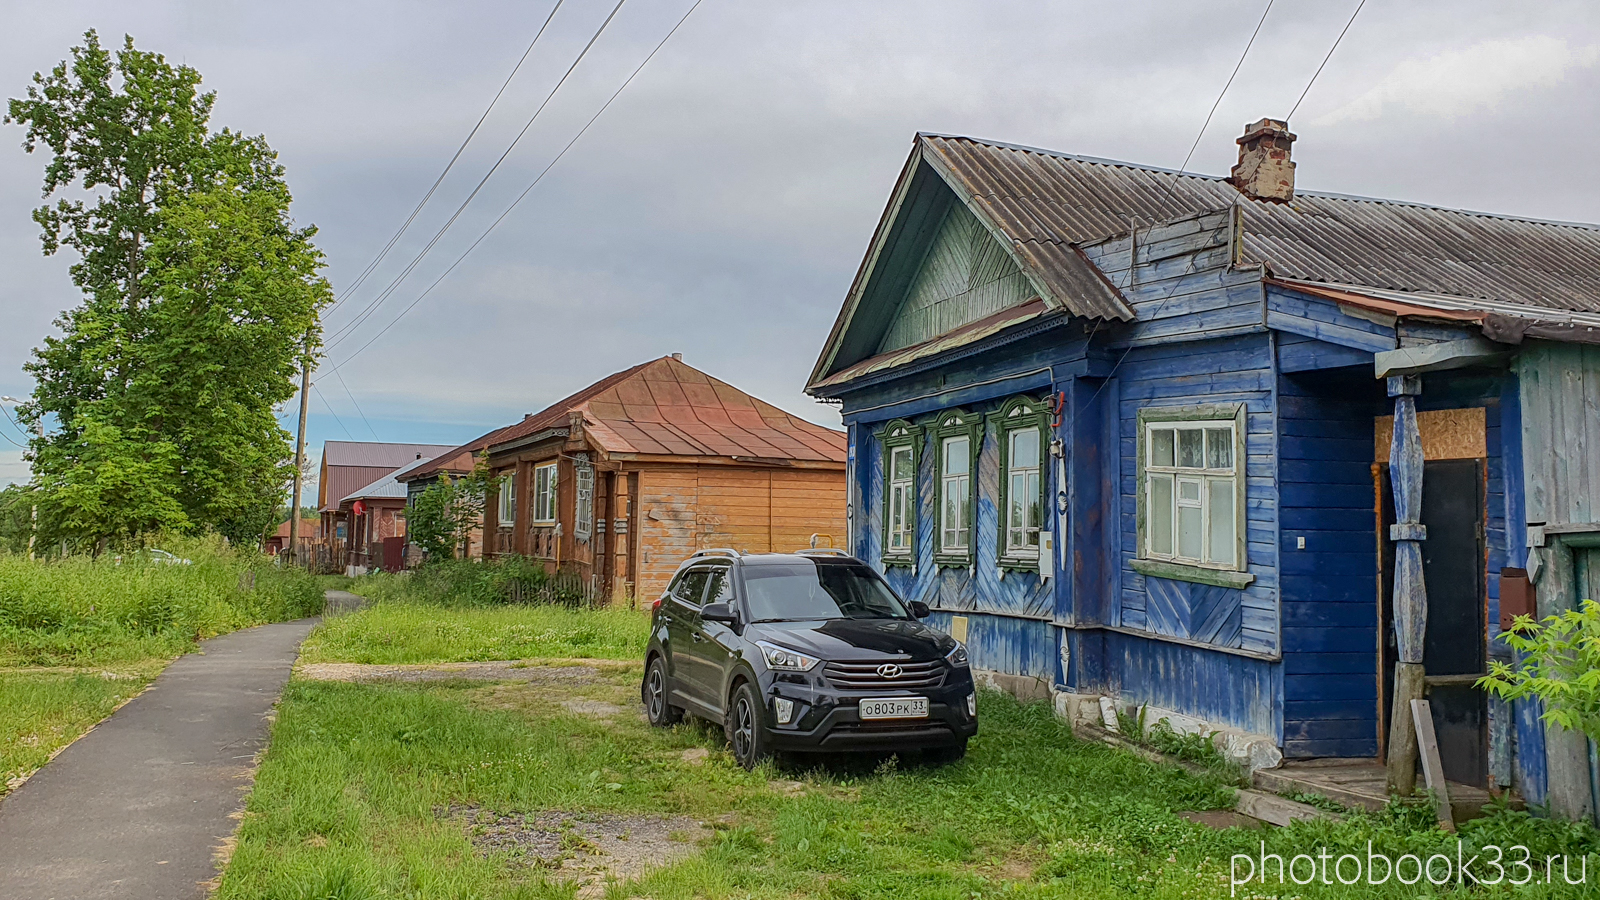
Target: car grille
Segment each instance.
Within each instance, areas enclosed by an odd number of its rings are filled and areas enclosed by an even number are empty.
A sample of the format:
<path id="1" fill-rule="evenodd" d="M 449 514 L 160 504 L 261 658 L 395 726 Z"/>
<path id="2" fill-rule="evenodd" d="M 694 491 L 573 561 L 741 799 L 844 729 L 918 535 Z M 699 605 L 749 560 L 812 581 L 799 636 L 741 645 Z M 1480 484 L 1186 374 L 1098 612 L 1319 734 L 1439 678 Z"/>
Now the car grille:
<path id="1" fill-rule="evenodd" d="M 829 681 L 840 688 L 856 690 L 895 689 L 919 689 L 936 687 L 942 684 L 945 676 L 945 667 L 942 661 L 891 663 L 900 669 L 899 674 L 892 677 L 878 671 L 886 665 L 881 661 L 867 662 L 827 662 L 824 672 Z"/>

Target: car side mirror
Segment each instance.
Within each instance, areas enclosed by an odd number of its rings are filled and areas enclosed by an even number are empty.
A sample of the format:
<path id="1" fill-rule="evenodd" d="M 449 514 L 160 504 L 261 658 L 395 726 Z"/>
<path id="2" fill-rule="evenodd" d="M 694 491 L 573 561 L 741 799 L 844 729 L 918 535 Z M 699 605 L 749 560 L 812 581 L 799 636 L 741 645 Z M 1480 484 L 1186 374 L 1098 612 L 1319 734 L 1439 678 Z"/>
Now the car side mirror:
<path id="1" fill-rule="evenodd" d="M 738 624 L 738 617 L 729 604 L 720 602 L 706 605 L 701 611 L 702 621 L 723 623 L 732 626 Z"/>
<path id="2" fill-rule="evenodd" d="M 930 614 L 930 608 L 926 602 L 918 600 L 913 600 L 908 603 L 910 611 L 915 618 L 920 619 L 926 619 Z"/>

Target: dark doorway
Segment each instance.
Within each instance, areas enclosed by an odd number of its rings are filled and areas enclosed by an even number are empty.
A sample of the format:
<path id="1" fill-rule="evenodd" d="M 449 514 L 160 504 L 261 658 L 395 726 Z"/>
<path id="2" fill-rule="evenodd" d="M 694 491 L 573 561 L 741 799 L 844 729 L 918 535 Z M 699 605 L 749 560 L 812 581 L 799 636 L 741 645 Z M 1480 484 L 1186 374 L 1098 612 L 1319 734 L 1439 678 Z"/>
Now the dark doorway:
<path id="1" fill-rule="evenodd" d="M 1429 602 L 1423 665 L 1446 779 L 1468 785 L 1486 787 L 1488 782 L 1487 698 L 1471 684 L 1472 676 L 1483 674 L 1486 663 L 1486 626 L 1484 496 L 1483 460 L 1431 460 L 1424 465 L 1421 523 L 1428 529 L 1423 545 L 1423 573 Z M 1394 522 L 1393 497 L 1387 466 L 1380 466 L 1379 488 L 1382 528 L 1380 533 L 1381 597 L 1380 619 L 1383 637 L 1384 714 L 1381 722 L 1386 745 L 1397 651 L 1393 627 L 1393 545 L 1388 539 L 1389 526 Z"/>

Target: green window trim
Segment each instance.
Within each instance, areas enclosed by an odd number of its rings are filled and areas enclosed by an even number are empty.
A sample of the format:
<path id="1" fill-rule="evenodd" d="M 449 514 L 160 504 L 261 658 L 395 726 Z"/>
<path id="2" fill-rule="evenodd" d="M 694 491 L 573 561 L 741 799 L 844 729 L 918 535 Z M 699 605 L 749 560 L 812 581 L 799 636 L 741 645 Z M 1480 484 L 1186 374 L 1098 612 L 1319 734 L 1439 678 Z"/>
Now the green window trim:
<path id="1" fill-rule="evenodd" d="M 935 565 L 949 567 L 972 567 L 975 559 L 978 455 L 983 437 L 983 418 L 955 408 L 939 413 L 931 428 L 935 457 L 934 473 L 935 501 L 934 505 Z M 960 476 L 947 476 L 947 442 L 964 437 L 967 441 L 965 513 L 957 525 L 966 535 L 965 547 L 950 548 L 946 542 L 952 523 L 946 519 L 947 481 Z"/>
<path id="2" fill-rule="evenodd" d="M 1248 573 L 1247 522 L 1247 411 L 1244 403 L 1225 404 L 1172 407 L 1150 407 L 1139 410 L 1137 415 L 1136 486 L 1137 504 L 1136 531 L 1137 546 L 1132 566 L 1134 570 L 1150 576 L 1242 589 L 1256 579 Z M 1146 470 L 1152 448 L 1147 446 L 1152 424 L 1197 422 L 1230 423 L 1233 433 L 1232 462 L 1234 549 L 1232 564 L 1208 563 L 1182 557 L 1176 545 L 1170 555 L 1157 554 L 1151 550 L 1150 477 Z M 1210 533 L 1202 533 L 1203 556 L 1209 554 Z M 1174 532 L 1168 540 L 1178 542 L 1175 522 Z M 1157 467 L 1158 473 L 1171 470 Z M 1210 500 L 1202 506 L 1210 510 Z"/>
<path id="3" fill-rule="evenodd" d="M 1050 412 L 1046 402 L 1026 397 L 1013 397 L 988 418 L 995 424 L 999 470 L 997 502 L 997 566 L 1002 569 L 1037 572 L 1039 568 L 1039 543 L 1048 519 L 1046 500 Z M 1031 528 L 1025 519 L 1022 525 L 1023 531 L 1033 530 L 1036 536 L 1034 545 L 1023 545 L 1020 553 L 1012 543 L 1013 525 L 1011 517 L 1011 452 L 1012 434 L 1027 430 L 1035 430 L 1038 437 L 1036 511 L 1037 521 Z"/>
<path id="4" fill-rule="evenodd" d="M 923 429 L 904 420 L 893 420 L 878 433 L 882 451 L 883 492 L 882 537 L 881 553 L 884 566 L 903 566 L 914 567 L 916 559 L 916 540 L 918 524 L 917 479 L 921 456 Z M 902 449 L 910 452 L 910 470 L 909 493 L 897 498 L 895 487 L 903 482 L 895 478 L 894 467 L 895 452 Z M 898 499 L 905 519 L 904 530 L 905 546 L 893 547 L 894 512 Z"/>

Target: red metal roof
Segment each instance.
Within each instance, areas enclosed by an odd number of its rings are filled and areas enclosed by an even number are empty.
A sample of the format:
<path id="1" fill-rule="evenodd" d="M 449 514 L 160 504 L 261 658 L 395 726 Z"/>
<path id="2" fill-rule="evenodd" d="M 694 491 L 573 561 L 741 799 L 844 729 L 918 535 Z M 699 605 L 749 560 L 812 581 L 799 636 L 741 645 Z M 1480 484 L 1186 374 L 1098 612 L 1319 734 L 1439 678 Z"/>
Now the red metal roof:
<path id="1" fill-rule="evenodd" d="M 532 434 L 567 425 L 572 412 L 581 412 L 592 440 L 608 453 L 623 454 L 739 457 L 779 460 L 845 462 L 846 434 L 800 419 L 669 356 L 644 363 L 614 374 L 494 434 L 488 446 L 501 445 Z"/>

